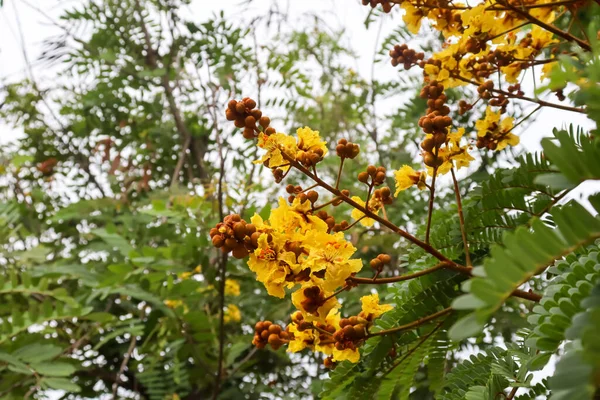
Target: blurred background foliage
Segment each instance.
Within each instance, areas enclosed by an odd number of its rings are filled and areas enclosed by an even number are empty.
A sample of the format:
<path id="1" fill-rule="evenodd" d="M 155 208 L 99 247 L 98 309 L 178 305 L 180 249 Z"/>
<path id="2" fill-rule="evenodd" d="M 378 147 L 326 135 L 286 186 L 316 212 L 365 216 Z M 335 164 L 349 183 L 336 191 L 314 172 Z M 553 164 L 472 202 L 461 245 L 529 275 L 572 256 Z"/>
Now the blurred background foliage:
<path id="1" fill-rule="evenodd" d="M 345 138 L 361 144 L 362 154 L 347 166 L 340 186 L 362 194 L 355 175 L 369 163 L 395 168 L 415 161 L 421 134 L 416 123 L 427 106 L 418 96 L 422 78 L 405 72 L 390 79 L 381 78 L 376 71 L 355 71 L 357 55 L 344 30 L 331 26 L 317 15 L 302 15 L 302 23 L 289 26 L 286 11 L 274 2 L 269 12 L 247 21 L 218 14 L 207 18 L 190 17 L 186 0 L 95 0 L 71 6 L 55 23 L 63 33 L 46 39 L 42 62 L 58 71 L 52 82 L 37 82 L 33 73 L 21 81 L 5 81 L 0 93 L 0 120 L 24 132 L 23 138 L 0 148 L 0 398 L 12 399 L 56 397 L 93 399 L 116 394 L 118 398 L 173 399 L 206 399 L 214 395 L 219 343 L 219 255 L 208 241 L 208 230 L 220 220 L 220 214 L 238 213 L 248 220 L 255 212 L 265 216 L 283 189 L 255 165 L 256 151 L 225 120 L 223 111 L 228 99 L 252 96 L 280 130 L 289 132 L 305 125 L 320 131 L 332 151 L 338 139 Z M 318 355 L 252 349 L 252 329 L 257 320 L 287 321 L 291 305 L 268 296 L 242 261 L 227 260 L 225 353 L 219 399 L 297 398 L 318 397 L 326 372 Z M 421 254 L 412 254 L 385 231 L 363 228 L 351 237 L 365 263 L 380 252 L 391 253 L 397 267 L 388 274 L 401 273 L 408 262 L 426 264 Z M 414 228 L 425 218 L 427 196 L 404 192 L 386 211 L 396 225 Z M 373 57 L 374 66 L 386 62 L 389 48 L 410 38 L 403 27 L 379 37 Z M 488 178 L 496 159 L 485 154 L 463 180 L 466 190 Z M 342 295 L 347 313 L 355 310 L 358 297 L 368 289 L 362 287 Z M 521 322 L 510 311 L 491 335 L 500 334 L 504 324 L 513 328 Z M 430 52 L 437 42 L 434 34 L 417 38 L 420 48 Z M 378 30 L 379 12 L 365 10 L 365 25 Z M 337 173 L 337 164 L 329 159 L 320 170 L 333 179 Z M 436 198 L 442 209 L 454 195 L 448 187 Z M 335 208 L 336 219 L 349 219 L 349 208 Z M 415 391 L 413 398 L 432 398 L 426 386 Z M 301 176 L 291 176 L 287 183 L 304 185 Z M 515 157 L 504 153 L 502 162 L 510 165 Z M 392 288 L 389 296 L 401 296 L 401 290 Z M 453 219 L 442 213 L 436 216 L 441 221 Z M 449 238 L 446 230 L 433 238 Z M 416 380 L 427 380 L 423 370 Z"/>

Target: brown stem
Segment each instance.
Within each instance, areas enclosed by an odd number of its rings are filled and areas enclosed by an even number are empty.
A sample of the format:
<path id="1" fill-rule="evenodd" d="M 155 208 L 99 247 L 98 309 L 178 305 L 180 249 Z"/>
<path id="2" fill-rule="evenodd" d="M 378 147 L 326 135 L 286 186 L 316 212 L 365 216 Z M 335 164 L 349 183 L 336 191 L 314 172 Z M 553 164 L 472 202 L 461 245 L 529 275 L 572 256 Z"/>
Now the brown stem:
<path id="1" fill-rule="evenodd" d="M 450 306 L 440 311 L 425 317 L 421 318 L 410 323 L 393 328 L 372 333 L 367 336 L 367 338 L 376 336 L 380 336 L 395 333 L 397 333 L 415 328 L 438 318 L 448 314 L 452 312 L 453 310 Z"/>
<path id="2" fill-rule="evenodd" d="M 591 47 L 589 43 L 576 37 L 571 34 L 560 29 L 552 25 L 546 23 L 536 18 L 527 12 L 518 8 L 514 6 L 508 2 L 502 1 L 498 1 L 498 3 L 520 15 L 522 17 L 552 33 L 569 41 L 575 42 L 586 51 L 591 51 Z"/>
<path id="3" fill-rule="evenodd" d="M 528 97 L 524 96 L 515 96 L 514 94 L 498 89 L 491 89 L 492 92 L 504 95 L 510 98 L 532 102 L 544 106 L 563 110 L 581 113 L 585 114 L 587 110 L 580 108 L 574 107 L 553 103 L 538 99 Z M 479 82 L 470 80 L 459 75 L 453 74 L 452 77 L 474 85 L 479 86 L 480 84 Z"/>
<path id="4" fill-rule="evenodd" d="M 514 399 L 515 396 L 519 388 L 519 386 L 514 386 L 511 391 L 507 397 L 506 396 L 506 400 L 510 400 Z"/>
<path id="5" fill-rule="evenodd" d="M 341 178 L 343 167 L 345 159 L 346 158 L 342 157 L 340 162 L 340 166 L 339 168 L 335 186 L 336 189 L 339 189 L 339 185 Z"/>
<path id="6" fill-rule="evenodd" d="M 411 274 L 407 274 L 393 277 L 373 279 L 369 278 L 353 277 L 347 278 L 354 283 L 361 284 L 385 284 L 404 281 L 414 279 L 434 272 L 445 267 L 447 264 L 446 262 L 442 262 L 432 267 Z"/>
<path id="7" fill-rule="evenodd" d="M 172 190 L 176 185 L 178 181 L 179 175 L 184 163 L 186 156 L 187 151 L 191 143 L 191 136 L 186 136 L 181 151 L 180 156 L 176 165 L 172 178 L 170 186 Z"/>
<path id="8" fill-rule="evenodd" d="M 132 334 L 129 347 L 122 362 L 119 370 L 116 376 L 116 379 L 113 385 L 112 390 L 112 399 L 115 400 L 116 398 L 119 385 L 120 381 L 120 377 L 123 373 L 128 363 L 135 348 L 136 342 L 136 336 Z"/>
<path id="9" fill-rule="evenodd" d="M 435 190 L 435 186 L 437 171 L 437 167 L 434 167 L 433 171 L 432 182 L 430 186 L 430 195 L 428 209 L 427 225 L 426 228 L 425 243 L 429 244 L 430 231 L 431 225 L 432 216 L 434 201 Z"/>
<path id="10" fill-rule="evenodd" d="M 323 304 L 324 303 L 330 299 L 338 295 L 344 291 L 350 288 L 348 287 L 350 286 L 344 286 L 322 300 Z"/>
<path id="11" fill-rule="evenodd" d="M 169 110 L 173 117 L 176 128 L 179 133 L 185 141 L 192 136 L 184 121 L 180 110 L 175 99 L 168 72 L 170 65 L 167 65 L 167 72 L 161 78 L 161 84 L 168 102 Z M 135 5 L 136 10 L 140 19 L 140 24 L 144 37 L 145 49 L 147 53 L 146 61 L 147 65 L 153 69 L 158 69 L 158 64 L 157 55 L 155 50 L 152 45 L 150 33 L 144 21 L 142 10 L 139 0 L 136 0 Z M 204 153 L 202 149 L 198 148 L 200 154 L 197 154 L 197 162 L 200 178 L 205 183 L 208 177 L 203 160 Z"/>
<path id="12" fill-rule="evenodd" d="M 379 216 L 345 195 L 338 189 L 336 189 L 319 178 L 289 155 L 282 151 L 281 153 L 284 158 L 290 162 L 290 164 L 317 183 L 321 187 L 340 198 L 346 203 L 357 209 L 370 218 L 378 222 L 412 243 L 420 247 L 427 252 L 441 261 L 445 261 L 448 265 L 447 268 L 460 272 L 469 273 L 470 269 L 460 265 L 449 259 L 430 245 L 420 240 L 409 233 L 403 230 L 391 222 Z"/>
<path id="13" fill-rule="evenodd" d="M 464 218 L 461 198 L 460 191 L 456 177 L 454 172 L 454 168 L 451 168 L 451 172 L 457 204 L 461 232 L 465 253 L 466 266 L 470 267 L 472 266 L 469 249 Z"/>

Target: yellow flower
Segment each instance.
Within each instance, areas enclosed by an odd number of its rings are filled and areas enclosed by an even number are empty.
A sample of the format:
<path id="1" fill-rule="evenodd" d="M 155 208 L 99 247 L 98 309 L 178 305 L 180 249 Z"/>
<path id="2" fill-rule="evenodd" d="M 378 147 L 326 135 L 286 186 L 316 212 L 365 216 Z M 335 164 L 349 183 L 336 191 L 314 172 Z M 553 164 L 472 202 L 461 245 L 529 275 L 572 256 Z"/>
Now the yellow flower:
<path id="1" fill-rule="evenodd" d="M 289 169 L 288 161 L 285 160 L 282 155 L 282 151 L 291 157 L 295 157 L 298 150 L 295 139 L 287 134 L 281 133 L 276 133 L 271 135 L 267 135 L 263 133 L 260 133 L 258 139 L 258 147 L 266 150 L 267 151 L 260 160 L 255 161 L 255 163 L 265 163 L 270 168 L 280 168 L 283 170 Z"/>
<path id="2" fill-rule="evenodd" d="M 369 316 L 372 318 L 376 318 L 393 308 L 393 306 L 388 304 L 380 305 L 379 302 L 379 295 L 377 293 L 361 297 L 362 308 L 362 312 L 365 316 Z"/>
<path id="3" fill-rule="evenodd" d="M 360 354 L 358 349 L 353 349 L 355 350 L 349 349 L 339 350 L 334 347 L 333 350 L 333 362 L 349 361 L 353 363 L 357 363 L 360 358 Z"/>
<path id="4" fill-rule="evenodd" d="M 297 146 L 300 150 L 307 151 L 315 151 L 319 149 L 322 151 L 323 156 L 327 154 L 328 150 L 326 146 L 326 142 L 322 140 L 319 134 L 319 131 L 314 131 L 308 127 L 298 128 L 297 133 L 298 139 Z"/>
<path id="5" fill-rule="evenodd" d="M 240 294 L 240 285 L 238 281 L 233 279 L 226 279 L 225 282 L 225 295 L 232 296 L 239 296 Z"/>
<path id="6" fill-rule="evenodd" d="M 321 219 L 316 216 L 311 214 L 311 204 L 309 200 L 305 200 L 302 204 L 298 196 L 294 201 L 291 206 L 288 203 L 283 197 L 279 197 L 279 207 L 271 211 L 269 221 L 273 230 L 288 234 L 299 233 L 303 233 L 309 230 L 321 231 L 325 232 L 328 228 L 326 223 Z"/>
<path id="7" fill-rule="evenodd" d="M 416 34 L 419 32 L 421 24 L 422 19 L 424 18 L 424 14 L 422 10 L 413 6 L 410 2 L 405 2 L 400 6 L 405 10 L 405 14 L 403 16 L 403 20 L 407 26 L 408 29 L 411 33 Z"/>
<path id="8" fill-rule="evenodd" d="M 251 254 L 248 263 L 250 270 L 257 274 L 256 280 L 263 283 L 270 295 L 281 298 L 285 297 L 285 287 L 294 286 L 291 284 L 286 281 L 287 275 L 291 272 L 290 265 L 295 263 L 296 257 L 294 253 L 288 252 L 282 250 L 286 240 L 285 236 L 277 234 L 266 234 L 262 233 L 258 240 L 258 248 Z M 273 240 L 269 244 L 269 236 Z"/>
<path id="9" fill-rule="evenodd" d="M 355 221 L 360 219 L 360 224 L 366 227 L 370 227 L 374 225 L 375 220 L 371 218 L 367 217 L 362 218 L 365 214 L 361 211 L 355 208 L 351 211 L 351 216 Z M 371 202 L 372 198 L 369 203 L 370 203 L 370 211 L 371 211 L 378 215 L 382 205 Z M 351 199 L 360 205 L 364 207 L 365 203 L 360 197 L 356 196 L 352 196 Z M 375 205 L 378 207 L 371 207 Z"/>
<path id="10" fill-rule="evenodd" d="M 292 323 L 288 327 L 288 331 L 293 334 L 293 339 L 289 340 L 287 352 L 298 352 L 303 350 L 308 347 L 312 348 L 312 344 L 316 341 L 315 335 L 312 329 L 306 329 L 302 331 L 298 330 L 296 325 Z"/>
<path id="11" fill-rule="evenodd" d="M 514 146 L 518 145 L 520 141 L 519 137 L 510 132 L 512 131 L 514 124 L 514 120 L 512 117 L 508 117 L 500 121 L 501 116 L 500 111 L 494 113 L 490 107 L 487 107 L 485 119 L 476 121 L 476 127 L 478 130 L 478 136 L 496 143 L 496 147 L 495 150 L 502 150 L 508 145 Z"/>
<path id="12" fill-rule="evenodd" d="M 394 172 L 396 184 L 396 191 L 394 195 L 397 197 L 401 191 L 406 190 L 414 185 L 418 185 L 419 189 L 423 189 L 426 187 L 425 182 L 425 173 L 416 171 L 411 167 L 407 165 L 403 165 L 400 169 Z"/>
<path id="13" fill-rule="evenodd" d="M 195 267 L 194 272 L 195 273 L 201 273 L 202 271 L 202 267 L 203 266 L 199 265 Z"/>
<path id="14" fill-rule="evenodd" d="M 182 280 L 186 280 L 190 278 L 193 274 L 193 272 L 183 272 L 178 275 L 178 278 Z"/>
<path id="15" fill-rule="evenodd" d="M 478 136 L 483 137 L 487 135 L 488 131 L 495 130 L 497 125 L 500 120 L 500 112 L 494 112 L 491 107 L 487 106 L 486 111 L 485 118 L 481 120 L 476 121 L 475 125 L 478 132 Z"/>
<path id="16" fill-rule="evenodd" d="M 333 235 L 323 232 L 312 232 L 308 236 L 304 244 L 309 251 L 308 257 L 302 264 L 309 266 L 313 274 L 312 279 L 316 283 L 321 285 L 324 290 L 332 292 L 344 285 L 347 278 L 352 274 L 358 272 L 362 269 L 362 261 L 359 259 L 351 259 L 352 255 L 356 252 L 356 248 L 349 242 L 345 240 L 343 232 L 339 232 Z M 324 276 L 322 280 L 314 275 L 314 272 L 325 271 Z"/>
<path id="17" fill-rule="evenodd" d="M 232 304 L 228 304 L 225 309 L 224 312 L 224 323 L 237 322 L 241 321 L 241 313 L 239 309 L 236 305 Z"/>

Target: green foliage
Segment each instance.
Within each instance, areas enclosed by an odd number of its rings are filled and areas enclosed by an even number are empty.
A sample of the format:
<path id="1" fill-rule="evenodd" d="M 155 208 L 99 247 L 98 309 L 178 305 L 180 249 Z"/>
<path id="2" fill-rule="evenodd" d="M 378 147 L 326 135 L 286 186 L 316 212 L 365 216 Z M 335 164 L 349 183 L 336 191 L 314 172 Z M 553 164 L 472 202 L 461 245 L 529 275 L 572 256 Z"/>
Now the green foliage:
<path id="1" fill-rule="evenodd" d="M 555 266 L 548 269 L 548 273 L 555 275 L 546 289 L 540 304 L 534 307 L 527 321 L 535 328 L 527 342 L 531 346 L 541 351 L 554 352 L 566 338 L 565 333 L 571 326 L 573 317 L 583 310 L 583 301 L 590 293 L 594 285 L 600 277 L 600 271 L 599 254 L 596 246 L 590 246 L 589 252 L 579 257 L 571 255 L 564 260 L 557 262 Z"/>
<path id="2" fill-rule="evenodd" d="M 544 271 L 548 265 L 600 237 L 600 219 L 593 216 L 578 203 L 573 202 L 561 207 L 555 207 L 551 213 L 555 226 L 554 230 L 538 219 L 533 221 L 530 229 L 523 227 L 516 229 L 514 233 L 506 234 L 503 239 L 504 246 L 492 246 L 490 257 L 486 259 L 483 267 L 477 267 L 474 271 L 476 278 L 468 281 L 462 288 L 469 293 L 458 298 L 453 302 L 453 308 L 463 310 L 477 310 L 462 318 L 450 331 L 451 336 L 458 339 L 473 335 L 480 331 L 492 314 L 500 308 L 513 291 L 536 275 Z M 600 196 L 590 200 L 600 211 Z"/>

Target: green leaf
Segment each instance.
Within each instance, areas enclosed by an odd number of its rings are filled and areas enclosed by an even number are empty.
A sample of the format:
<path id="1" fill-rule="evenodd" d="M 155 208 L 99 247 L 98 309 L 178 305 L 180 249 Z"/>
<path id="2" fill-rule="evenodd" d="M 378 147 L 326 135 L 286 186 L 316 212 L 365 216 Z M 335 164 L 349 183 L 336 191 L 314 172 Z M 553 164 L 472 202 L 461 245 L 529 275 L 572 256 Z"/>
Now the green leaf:
<path id="1" fill-rule="evenodd" d="M 81 391 L 81 387 L 70 380 L 65 378 L 52 378 L 46 377 L 42 379 L 42 384 L 51 389 L 59 390 L 63 390 L 67 392 L 78 393 Z"/>
<path id="2" fill-rule="evenodd" d="M 74 373 L 77 369 L 71 364 L 63 362 L 57 361 L 51 362 L 40 362 L 32 363 L 31 366 L 38 374 L 46 376 L 55 377 L 63 377 L 68 376 Z"/>

